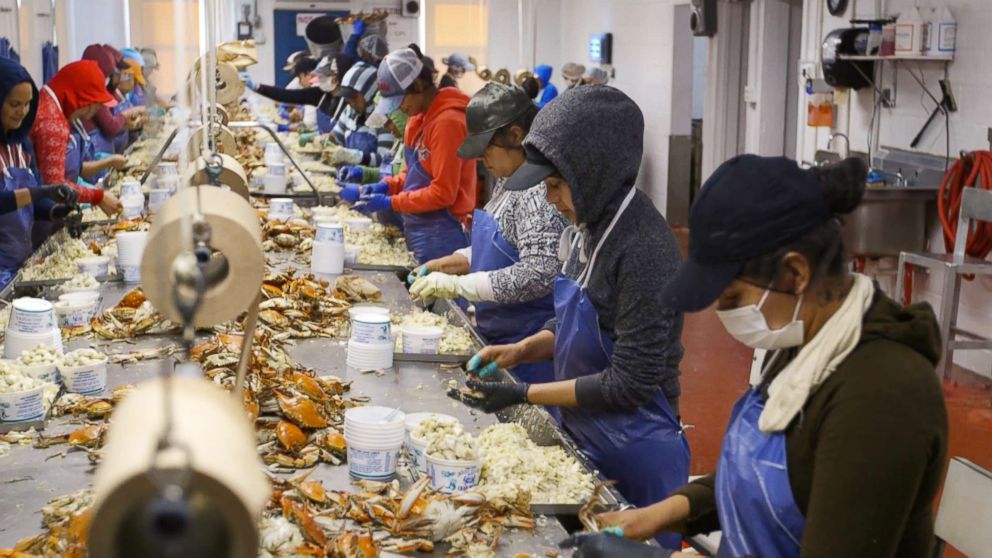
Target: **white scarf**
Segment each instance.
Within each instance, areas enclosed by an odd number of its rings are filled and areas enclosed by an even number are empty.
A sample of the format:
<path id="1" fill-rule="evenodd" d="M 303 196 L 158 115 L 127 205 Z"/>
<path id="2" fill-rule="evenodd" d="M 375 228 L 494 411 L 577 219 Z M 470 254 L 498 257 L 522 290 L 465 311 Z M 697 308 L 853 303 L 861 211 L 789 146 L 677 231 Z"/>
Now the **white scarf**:
<path id="1" fill-rule="evenodd" d="M 855 348 L 861 337 L 863 317 L 871 304 L 875 290 L 873 280 L 862 274 L 854 274 L 854 283 L 843 303 L 812 340 L 802 347 L 798 354 L 778 375 L 771 383 L 768 390 L 769 396 L 759 420 L 760 430 L 766 433 L 783 432 L 806 403 L 808 398 L 836 369 Z"/>

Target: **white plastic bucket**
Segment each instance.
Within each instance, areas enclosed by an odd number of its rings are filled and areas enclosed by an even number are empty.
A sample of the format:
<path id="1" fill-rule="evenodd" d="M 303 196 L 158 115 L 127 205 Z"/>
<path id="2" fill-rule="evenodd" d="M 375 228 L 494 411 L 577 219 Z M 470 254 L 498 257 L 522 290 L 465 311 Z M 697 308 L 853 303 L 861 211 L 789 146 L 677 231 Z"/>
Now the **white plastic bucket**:
<path id="1" fill-rule="evenodd" d="M 48 333 L 55 327 L 54 309 L 52 303 L 43 299 L 24 297 L 13 300 L 8 330 L 29 335 Z"/>
<path id="2" fill-rule="evenodd" d="M 118 255 L 118 265 L 121 277 L 125 283 L 135 283 L 140 282 L 141 278 L 140 273 L 140 266 L 148 235 L 147 231 L 126 231 L 117 233 Z"/>
<path id="3" fill-rule="evenodd" d="M 106 278 L 109 272 L 109 264 L 110 258 L 106 256 L 90 256 L 78 259 L 77 264 L 79 272 L 91 275 L 98 279 L 102 279 Z"/>
<path id="4" fill-rule="evenodd" d="M 406 414 L 393 407 L 369 405 L 370 406 L 354 407 L 346 410 L 344 418 L 346 427 L 349 425 L 360 427 L 367 427 L 384 429 L 400 433 L 405 432 L 405 424 Z"/>
<path id="5" fill-rule="evenodd" d="M 264 159 L 266 166 L 269 166 L 275 164 L 285 164 L 285 160 L 284 155 L 279 145 L 274 142 L 269 142 L 265 144 Z"/>
<path id="6" fill-rule="evenodd" d="M 61 352 L 63 348 L 60 329 L 54 326 L 49 331 L 40 333 L 30 334 L 21 333 L 8 327 L 5 334 L 4 345 L 4 358 L 13 359 L 19 356 L 25 351 L 33 349 L 40 346 L 52 347 Z"/>
<path id="7" fill-rule="evenodd" d="M 347 365 L 360 371 L 376 370 L 387 369 L 393 367 L 393 347 L 391 343 L 365 344 L 349 340 L 346 363 Z"/>
<path id="8" fill-rule="evenodd" d="M 368 314 L 358 314 L 352 318 L 351 340 L 363 344 L 391 344 L 391 324 L 389 316 L 378 313 L 370 313 Z"/>
<path id="9" fill-rule="evenodd" d="M 126 180 L 121 182 L 121 199 L 133 196 L 142 196 L 142 191 L 141 182 L 134 180 Z"/>
<path id="10" fill-rule="evenodd" d="M 148 206 L 149 213 L 156 213 L 164 203 L 168 200 L 171 195 L 170 189 L 157 188 L 149 191 Z"/>
<path id="11" fill-rule="evenodd" d="M 482 465 L 481 459 L 470 461 L 455 461 L 442 459 L 426 453 L 427 473 L 433 488 L 447 494 L 464 491 L 474 488 L 478 483 L 481 475 Z"/>
<path id="12" fill-rule="evenodd" d="M 288 179 L 285 174 L 279 175 L 267 174 L 262 177 L 263 192 L 267 194 L 286 194 L 288 183 Z"/>
<path id="13" fill-rule="evenodd" d="M 323 242 L 339 244 L 343 247 L 344 243 L 344 227 L 338 222 L 321 222 L 316 225 L 315 242 Z"/>
<path id="14" fill-rule="evenodd" d="M 314 273 L 321 274 L 342 274 L 344 269 L 344 243 L 332 242 L 315 241 L 312 246 L 311 259 L 311 269 Z"/>
<path id="15" fill-rule="evenodd" d="M 134 195 L 122 197 L 120 201 L 123 209 L 122 214 L 123 218 L 128 219 L 136 219 L 141 217 L 144 206 L 144 197 L 139 193 L 138 195 Z"/>
<path id="16" fill-rule="evenodd" d="M 179 190 L 180 178 L 174 175 L 159 175 L 156 180 L 156 188 L 168 190 L 170 195 L 174 194 Z"/>
<path id="17" fill-rule="evenodd" d="M 159 180 L 161 180 L 163 177 L 176 176 L 178 177 L 178 167 L 177 163 L 173 162 L 163 161 L 158 164 L 156 169 L 156 173 Z"/>
<path id="18" fill-rule="evenodd" d="M 409 457 L 414 463 L 418 471 L 425 473 L 427 472 L 427 463 L 424 453 L 428 444 L 426 440 L 416 438 L 412 435 L 421 422 L 430 418 L 434 418 L 442 422 L 448 422 L 454 424 L 460 423 L 457 418 L 447 414 L 428 412 L 406 414 L 405 425 L 406 434 L 405 441 Z"/>
<path id="19" fill-rule="evenodd" d="M 285 220 L 291 218 L 293 215 L 293 200 L 289 198 L 274 198 L 270 200 L 268 216 L 268 220 Z"/>
<path id="20" fill-rule="evenodd" d="M 88 324 L 95 314 L 96 308 L 94 303 L 90 302 L 81 302 L 66 300 L 59 300 L 54 305 L 59 327 L 64 329 L 77 327 L 83 325 Z"/>
<path id="21" fill-rule="evenodd" d="M 272 176 L 284 177 L 287 176 L 287 171 L 285 163 L 274 163 L 267 165 L 267 175 Z"/>
<path id="22" fill-rule="evenodd" d="M 42 419 L 44 414 L 43 396 L 44 386 L 18 392 L 0 393 L 0 423 L 23 423 Z"/>
<path id="23" fill-rule="evenodd" d="M 380 305 L 366 304 L 353 305 L 349 310 L 349 318 L 354 319 L 356 315 L 365 314 L 377 314 L 389 317 L 390 313 L 388 308 Z"/>
<path id="24" fill-rule="evenodd" d="M 79 304 L 85 303 L 89 303 L 93 305 L 97 305 L 100 299 L 100 294 L 96 291 L 80 291 L 76 292 L 70 292 L 59 295 L 58 300 L 61 301 L 67 301 Z"/>
<path id="25" fill-rule="evenodd" d="M 371 218 L 365 217 L 354 217 L 346 220 L 346 223 L 352 232 L 363 232 L 371 229 L 372 222 Z"/>
<path id="26" fill-rule="evenodd" d="M 397 444 L 386 447 L 366 447 L 360 446 L 346 439 L 347 447 L 347 458 L 350 476 L 357 479 L 383 481 L 390 480 L 395 477 L 398 458 L 401 444 Z"/>
<path id="27" fill-rule="evenodd" d="M 87 365 L 70 367 L 71 366 L 59 365 L 58 368 L 67 391 L 87 395 L 99 393 L 106 389 L 107 381 L 107 366 L 108 362 L 106 359 L 101 362 Z"/>
<path id="28" fill-rule="evenodd" d="M 402 328 L 402 341 L 403 353 L 412 354 L 438 354 L 443 334 L 443 329 L 435 326 L 408 326 Z"/>
<path id="29" fill-rule="evenodd" d="M 39 380 L 51 383 L 59 384 L 61 380 L 58 372 L 56 363 L 48 363 L 50 364 L 28 365 L 18 364 L 25 375 Z"/>

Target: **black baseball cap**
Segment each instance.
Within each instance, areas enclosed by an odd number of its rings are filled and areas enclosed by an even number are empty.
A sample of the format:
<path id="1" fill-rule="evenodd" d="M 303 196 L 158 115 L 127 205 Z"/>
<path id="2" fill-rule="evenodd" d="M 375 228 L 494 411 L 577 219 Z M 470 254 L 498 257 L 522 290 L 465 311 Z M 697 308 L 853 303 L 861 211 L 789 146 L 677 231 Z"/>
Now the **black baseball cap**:
<path id="1" fill-rule="evenodd" d="M 316 59 L 304 55 L 297 58 L 293 64 L 292 73 L 294 76 L 298 76 L 303 73 L 310 73 L 314 71 L 319 63 Z"/>
<path id="2" fill-rule="evenodd" d="M 740 273 L 747 262 L 796 241 L 834 217 L 827 203 L 823 182 L 813 172 L 799 167 L 795 161 L 782 157 L 762 157 L 754 155 L 741 155 L 726 161 L 707 179 L 691 209 L 689 220 L 689 256 L 663 290 L 664 304 L 671 309 L 686 312 L 698 312 L 711 305 Z"/>
<path id="3" fill-rule="evenodd" d="M 533 102 L 522 88 L 495 82 L 489 82 L 472 97 L 467 106 L 466 116 L 468 135 L 456 154 L 462 159 L 472 159 L 481 157 L 496 131 L 517 119 L 534 106 Z"/>
<path id="4" fill-rule="evenodd" d="M 519 191 L 528 189 L 537 185 L 546 178 L 557 172 L 555 165 L 539 151 L 531 145 L 525 143 L 525 162 L 504 184 L 504 189 L 510 191 Z"/>

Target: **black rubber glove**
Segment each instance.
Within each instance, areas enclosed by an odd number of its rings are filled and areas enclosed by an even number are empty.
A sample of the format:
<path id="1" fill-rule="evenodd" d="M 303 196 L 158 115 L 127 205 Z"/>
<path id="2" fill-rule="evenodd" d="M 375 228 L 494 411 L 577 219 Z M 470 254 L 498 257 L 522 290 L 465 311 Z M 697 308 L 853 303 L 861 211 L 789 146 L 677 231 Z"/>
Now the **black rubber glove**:
<path id="1" fill-rule="evenodd" d="M 31 196 L 32 204 L 44 199 L 49 199 L 56 202 L 71 205 L 77 201 L 78 193 L 73 189 L 64 183 L 59 185 L 35 187 L 28 188 Z"/>
<path id="2" fill-rule="evenodd" d="M 62 204 L 58 204 L 53 206 L 50 212 L 51 220 L 60 220 L 65 218 L 69 214 L 70 210 L 69 206 Z"/>
<path id="3" fill-rule="evenodd" d="M 576 548 L 572 558 L 669 558 L 675 551 L 659 547 L 652 546 L 629 539 L 601 532 L 602 533 L 578 533 L 571 536 L 559 543 L 559 548 Z"/>
<path id="4" fill-rule="evenodd" d="M 482 410 L 487 413 L 493 413 L 510 406 L 527 402 L 527 393 L 530 385 L 526 383 L 496 382 L 479 382 L 470 380 L 465 383 L 467 387 L 482 394 L 482 398 L 474 399 L 465 398 L 465 403 L 475 408 Z"/>

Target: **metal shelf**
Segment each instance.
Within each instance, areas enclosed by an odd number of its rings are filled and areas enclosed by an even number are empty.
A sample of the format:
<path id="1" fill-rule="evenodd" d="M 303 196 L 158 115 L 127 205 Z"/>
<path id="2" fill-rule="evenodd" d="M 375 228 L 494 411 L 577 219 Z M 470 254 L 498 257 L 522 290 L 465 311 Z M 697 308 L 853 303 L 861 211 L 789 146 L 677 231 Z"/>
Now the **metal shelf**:
<path id="1" fill-rule="evenodd" d="M 844 55 L 842 54 L 837 56 L 840 60 L 859 61 L 898 61 L 902 60 L 907 61 L 916 61 L 921 62 L 926 61 L 945 62 L 949 62 L 953 61 L 953 55 L 926 56 L 924 55 L 892 55 L 888 56 L 872 55 Z"/>

